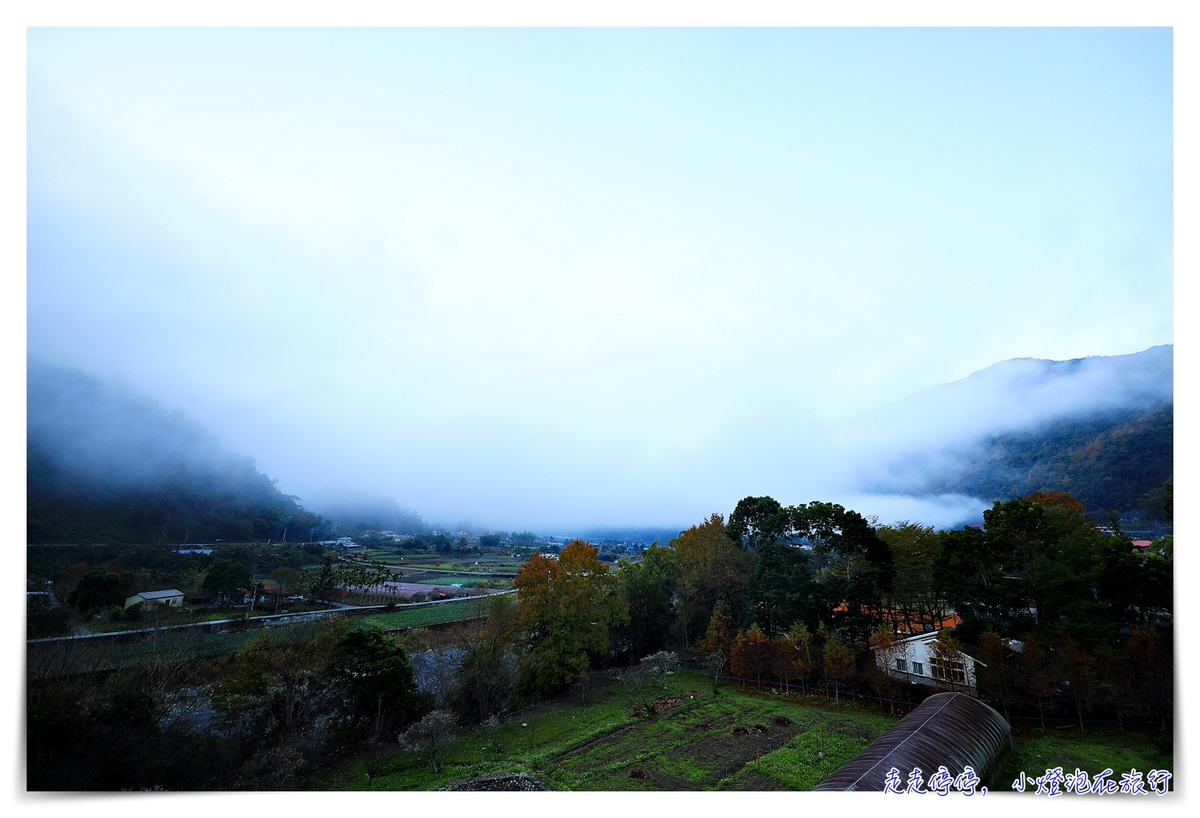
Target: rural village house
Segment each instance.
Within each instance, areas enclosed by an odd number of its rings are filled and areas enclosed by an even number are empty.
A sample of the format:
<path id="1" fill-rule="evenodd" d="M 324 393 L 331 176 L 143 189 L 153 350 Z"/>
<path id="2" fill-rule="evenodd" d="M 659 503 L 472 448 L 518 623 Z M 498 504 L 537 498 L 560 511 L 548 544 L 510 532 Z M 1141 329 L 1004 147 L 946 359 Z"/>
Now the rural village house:
<path id="1" fill-rule="evenodd" d="M 897 640 L 887 647 L 872 646 L 877 666 L 891 677 L 915 683 L 966 693 L 972 696 L 977 696 L 975 665 L 982 664 L 969 655 L 937 643 L 938 631 L 930 631 Z"/>

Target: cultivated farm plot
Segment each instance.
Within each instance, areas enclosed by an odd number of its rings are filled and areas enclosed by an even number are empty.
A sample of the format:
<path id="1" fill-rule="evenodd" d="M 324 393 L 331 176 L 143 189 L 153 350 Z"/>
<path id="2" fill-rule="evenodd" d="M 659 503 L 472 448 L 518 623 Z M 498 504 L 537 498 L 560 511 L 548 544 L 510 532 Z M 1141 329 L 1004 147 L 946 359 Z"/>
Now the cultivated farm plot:
<path id="1" fill-rule="evenodd" d="M 850 703 L 836 704 L 818 696 L 774 695 L 765 689 L 744 691 L 725 683 L 715 695 L 709 680 L 697 671 L 678 671 L 665 691 L 672 706 L 646 718 L 635 716 L 619 683 L 599 680 L 583 705 L 577 693 L 567 693 L 552 702 L 517 713 L 492 736 L 464 728 L 437 774 L 421 758 L 395 750 L 384 774 L 372 780 L 370 789 L 401 790 L 433 790 L 463 778 L 510 773 L 528 773 L 553 790 L 597 791 L 808 790 L 849 760 L 898 720 Z M 315 789 L 363 789 L 368 782 L 360 761 L 352 760 L 326 780 L 308 782 Z M 655 694 L 648 686 L 640 700 L 649 701 Z"/>
<path id="2" fill-rule="evenodd" d="M 485 598 L 470 598 L 459 601 L 425 605 L 365 616 L 358 620 L 365 625 L 391 630 L 440 624 L 459 621 L 487 616 L 489 599 Z"/>
<path id="3" fill-rule="evenodd" d="M 422 585 L 445 586 L 449 584 L 457 584 L 465 588 L 469 588 L 482 585 L 495 586 L 507 586 L 511 584 L 507 579 L 471 576 L 443 575 L 432 576 L 418 575 L 418 577 L 406 578 L 408 582 Z"/>
<path id="4" fill-rule="evenodd" d="M 776 696 L 759 690 L 753 695 L 730 689 L 714 696 L 709 688 L 686 692 L 679 704 L 669 710 L 563 752 L 552 760 L 584 789 L 652 791 L 719 790 L 807 790 L 864 749 L 890 725 L 890 720 L 856 714 L 848 718 L 835 709 L 824 710 L 815 698 L 803 704 L 795 700 L 802 697 Z"/>

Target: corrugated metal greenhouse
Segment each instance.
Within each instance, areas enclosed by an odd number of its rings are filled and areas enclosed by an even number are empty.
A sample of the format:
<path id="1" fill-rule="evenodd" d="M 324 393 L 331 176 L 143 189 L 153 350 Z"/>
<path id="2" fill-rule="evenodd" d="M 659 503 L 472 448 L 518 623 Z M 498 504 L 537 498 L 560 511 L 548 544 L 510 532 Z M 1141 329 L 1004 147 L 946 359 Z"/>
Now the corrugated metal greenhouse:
<path id="1" fill-rule="evenodd" d="M 929 697 L 859 755 L 831 775 L 813 789 L 827 791 L 884 791 L 888 771 L 895 767 L 903 784 L 913 768 L 919 768 L 926 779 L 944 765 L 951 776 L 957 776 L 969 765 L 984 785 L 991 789 L 1002 788 L 1001 778 L 1013 749 L 1010 726 L 1000 714 L 984 703 L 961 693 L 940 693 Z"/>

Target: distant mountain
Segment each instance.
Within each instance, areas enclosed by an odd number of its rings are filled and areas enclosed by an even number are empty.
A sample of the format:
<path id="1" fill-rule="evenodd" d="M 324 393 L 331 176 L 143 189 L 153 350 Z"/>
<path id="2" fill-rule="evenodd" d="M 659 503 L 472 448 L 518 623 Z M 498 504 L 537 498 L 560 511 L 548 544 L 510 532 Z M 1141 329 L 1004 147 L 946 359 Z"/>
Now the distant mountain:
<path id="1" fill-rule="evenodd" d="M 327 521 L 301 507 L 296 498 L 280 493 L 273 480 L 258 471 L 252 459 L 225 451 L 211 433 L 178 411 L 171 411 L 126 387 L 110 383 L 78 371 L 31 361 L 28 368 L 27 427 L 27 542 L 32 543 L 99 542 L 122 543 L 242 541 L 282 539 L 286 526 L 291 540 L 321 535 Z"/>
<path id="2" fill-rule="evenodd" d="M 863 476 L 873 491 L 918 495 L 964 494 L 988 501 L 1010 499 L 1040 490 L 1066 491 L 1082 501 L 1090 512 L 1103 516 L 1110 510 L 1161 518 L 1162 485 L 1173 476 L 1173 346 L 1166 345 L 1124 356 L 1097 356 L 1066 361 L 1019 359 L 1001 362 L 961 380 L 935 388 L 897 404 L 892 410 L 890 433 L 911 442 L 885 459 L 884 465 Z"/>

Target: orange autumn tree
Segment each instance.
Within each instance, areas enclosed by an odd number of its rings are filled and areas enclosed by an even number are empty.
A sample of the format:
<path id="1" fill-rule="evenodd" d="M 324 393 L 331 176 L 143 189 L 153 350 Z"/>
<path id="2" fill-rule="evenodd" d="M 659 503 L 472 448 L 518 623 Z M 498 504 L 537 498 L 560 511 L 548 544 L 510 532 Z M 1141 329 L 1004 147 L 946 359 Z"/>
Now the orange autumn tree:
<path id="1" fill-rule="evenodd" d="M 751 625 L 750 629 L 739 634 L 733 646 L 730 658 L 730 669 L 732 674 L 744 680 L 754 678 L 760 685 L 763 673 L 770 670 L 770 640 L 759 629 L 756 623 Z"/>
<path id="2" fill-rule="evenodd" d="M 588 651 L 601 654 L 608 649 L 608 627 L 629 622 L 626 603 L 616 591 L 617 579 L 597 557 L 598 549 L 581 540 L 575 540 L 562 549 L 557 559 L 535 553 L 521 568 L 513 582 L 517 592 L 520 628 L 527 634 L 529 647 L 521 661 L 521 685 L 527 690 L 550 696 L 580 676 L 588 667 Z"/>

